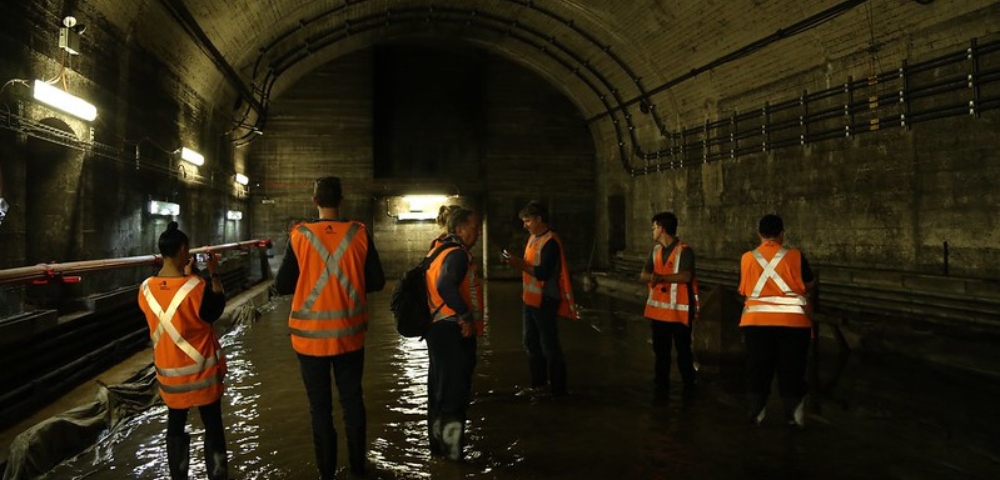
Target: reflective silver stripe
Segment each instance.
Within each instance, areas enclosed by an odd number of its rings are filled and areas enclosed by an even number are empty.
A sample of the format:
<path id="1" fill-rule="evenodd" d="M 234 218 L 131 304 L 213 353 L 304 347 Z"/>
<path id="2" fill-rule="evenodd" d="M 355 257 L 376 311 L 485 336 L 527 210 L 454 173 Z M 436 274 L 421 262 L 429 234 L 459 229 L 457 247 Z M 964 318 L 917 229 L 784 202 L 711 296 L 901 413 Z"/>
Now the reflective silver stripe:
<path id="1" fill-rule="evenodd" d="M 177 385 L 165 385 L 161 383 L 159 384 L 159 388 L 164 392 L 172 394 L 189 392 L 190 391 L 200 390 L 215 384 L 219 383 L 220 380 L 218 376 L 213 376 L 197 382 Z"/>
<path id="2" fill-rule="evenodd" d="M 349 327 L 331 329 L 309 330 L 305 330 L 290 328 L 291 334 L 299 337 L 316 339 L 337 338 L 349 337 L 363 332 L 367 330 L 367 321 L 360 324 Z"/>
<path id="3" fill-rule="evenodd" d="M 766 302 L 764 303 L 779 305 L 792 305 L 805 306 L 808 302 L 806 298 L 802 296 L 797 295 L 790 297 L 783 297 L 773 296 L 761 297 L 750 299 L 753 301 Z"/>
<path id="4" fill-rule="evenodd" d="M 753 250 L 752 254 L 757 262 L 764 269 L 756 284 L 749 298 L 754 299 L 760 295 L 768 279 L 773 280 L 780 290 L 787 295 L 793 295 L 795 294 L 780 275 L 776 273 L 776 268 L 782 261 L 786 254 L 789 250 L 782 246 L 769 263 L 757 249 Z"/>
<path id="5" fill-rule="evenodd" d="M 332 255 L 315 233 L 302 224 L 296 229 L 307 239 L 324 263 L 324 271 L 317 280 L 299 311 L 310 311 L 332 274 L 336 276 L 341 286 L 355 305 L 361 304 L 361 300 L 356 290 L 338 264 L 359 230 L 358 224 L 351 223 L 345 235 L 341 240 L 336 250 Z"/>
<path id="6" fill-rule="evenodd" d="M 657 308 L 669 310 L 685 311 L 689 311 L 689 305 L 679 305 L 656 301 L 654 300 L 648 300 L 647 305 Z"/>
<path id="7" fill-rule="evenodd" d="M 523 284 L 524 289 L 532 293 L 542 294 L 543 293 L 542 288 L 535 283 L 525 283 L 527 284 Z"/>
<path id="8" fill-rule="evenodd" d="M 541 261 L 541 250 L 544 246 L 547 241 L 552 238 L 552 232 L 550 231 L 543 235 L 532 238 L 529 242 L 529 249 L 537 250 L 535 257 L 532 263 L 533 266 L 539 266 Z M 541 243 L 541 245 L 537 244 Z"/>
<path id="9" fill-rule="evenodd" d="M 291 312 L 290 317 L 299 320 L 336 320 L 349 318 L 365 314 L 367 310 L 366 306 L 362 305 L 352 309 L 319 311 L 309 311 L 297 310 Z"/>
<path id="10" fill-rule="evenodd" d="M 752 306 L 747 306 L 743 309 L 745 313 L 759 312 L 764 313 L 789 313 L 806 315 L 805 309 L 801 306 L 783 305 L 754 305 Z"/>
<path id="11" fill-rule="evenodd" d="M 156 367 L 156 370 L 159 375 L 166 377 L 173 377 L 190 375 L 199 373 L 217 364 L 219 359 L 223 358 L 223 353 L 221 348 L 216 351 L 216 355 L 211 356 L 207 358 L 204 363 L 196 363 L 189 366 L 177 368 L 165 368 Z"/>
<path id="12" fill-rule="evenodd" d="M 142 283 L 142 292 L 152 313 L 158 318 L 158 324 L 152 335 L 154 349 L 158 344 L 163 331 L 165 331 L 178 348 L 182 351 L 197 364 L 205 363 L 205 359 L 200 352 L 187 342 L 176 329 L 172 322 L 181 303 L 200 282 L 200 278 L 193 276 L 185 282 L 181 288 L 176 293 L 166 311 L 162 310 L 149 288 L 149 278 Z"/>
<path id="13" fill-rule="evenodd" d="M 449 313 L 443 313 L 440 309 L 435 312 L 433 317 L 433 321 L 438 321 L 448 319 L 453 317 L 457 319 L 457 315 Z"/>

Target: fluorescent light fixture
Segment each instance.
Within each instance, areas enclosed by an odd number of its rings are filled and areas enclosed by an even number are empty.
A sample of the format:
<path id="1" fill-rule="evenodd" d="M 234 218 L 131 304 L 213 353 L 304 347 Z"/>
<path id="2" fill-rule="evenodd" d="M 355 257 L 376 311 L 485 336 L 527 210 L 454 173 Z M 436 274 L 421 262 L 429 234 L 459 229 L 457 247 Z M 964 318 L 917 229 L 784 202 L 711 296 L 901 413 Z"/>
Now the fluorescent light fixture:
<path id="1" fill-rule="evenodd" d="M 238 183 L 246 187 L 249 183 L 249 178 L 246 176 L 240 173 L 236 173 L 235 178 L 236 183 Z"/>
<path id="2" fill-rule="evenodd" d="M 408 195 L 401 198 L 409 204 L 409 212 L 424 212 L 430 209 L 435 216 L 430 218 L 436 218 L 437 212 L 437 208 L 449 198 L 443 195 Z"/>
<path id="3" fill-rule="evenodd" d="M 34 81 L 33 95 L 35 99 L 52 107 L 87 121 L 93 121 L 97 115 L 97 110 L 95 106 L 58 88 L 54 87 L 43 81 L 39 80 Z"/>
<path id="4" fill-rule="evenodd" d="M 397 220 L 434 220 L 437 216 L 437 212 L 429 211 L 431 212 L 402 212 L 397 214 Z"/>
<path id="5" fill-rule="evenodd" d="M 204 156 L 197 152 L 186 147 L 183 147 L 181 151 L 181 158 L 184 160 L 197 166 L 202 166 L 205 162 Z"/>
<path id="6" fill-rule="evenodd" d="M 168 202 L 154 201 L 150 201 L 149 208 L 150 213 L 155 215 L 176 216 L 180 214 L 180 208 L 179 204 Z"/>
<path id="7" fill-rule="evenodd" d="M 243 216 L 242 212 L 240 211 L 236 211 L 230 210 L 228 211 L 227 212 L 227 219 L 230 220 L 242 220 Z"/>

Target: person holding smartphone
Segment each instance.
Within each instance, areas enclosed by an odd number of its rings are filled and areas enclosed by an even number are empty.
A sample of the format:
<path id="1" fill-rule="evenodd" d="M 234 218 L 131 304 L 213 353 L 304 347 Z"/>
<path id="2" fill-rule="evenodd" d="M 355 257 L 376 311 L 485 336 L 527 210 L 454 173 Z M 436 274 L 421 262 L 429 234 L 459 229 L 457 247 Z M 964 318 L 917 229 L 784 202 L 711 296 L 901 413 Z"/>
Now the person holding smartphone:
<path id="1" fill-rule="evenodd" d="M 137 301 L 147 320 L 152 340 L 159 392 L 168 409 L 168 423 L 166 435 L 168 469 L 172 480 L 188 479 L 190 437 L 185 431 L 189 408 L 197 407 L 205 428 L 204 444 L 207 474 L 210 480 L 223 480 L 228 477 L 226 444 L 222 420 L 221 399 L 224 389 L 223 378 L 227 369 L 221 346 L 212 326 L 222 315 L 226 301 L 222 283 L 216 272 L 218 261 L 208 253 L 207 264 L 211 282 L 192 274 L 194 259 L 189 252 L 189 240 L 186 234 L 178 229 L 178 222 L 170 222 L 157 241 L 163 264 L 159 272 L 142 283 Z"/>
<path id="2" fill-rule="evenodd" d="M 511 256 L 507 251 L 502 252 L 502 261 L 522 271 L 523 301 L 523 341 L 528 355 L 531 384 L 529 391 L 534 392 L 550 383 L 553 396 L 560 396 L 567 393 L 567 370 L 565 360 L 558 337 L 557 316 L 578 319 L 572 292 L 567 264 L 561 239 L 549 228 L 547 211 L 540 203 L 531 202 L 518 213 L 525 228 L 531 235 L 527 243 L 523 259 Z"/>

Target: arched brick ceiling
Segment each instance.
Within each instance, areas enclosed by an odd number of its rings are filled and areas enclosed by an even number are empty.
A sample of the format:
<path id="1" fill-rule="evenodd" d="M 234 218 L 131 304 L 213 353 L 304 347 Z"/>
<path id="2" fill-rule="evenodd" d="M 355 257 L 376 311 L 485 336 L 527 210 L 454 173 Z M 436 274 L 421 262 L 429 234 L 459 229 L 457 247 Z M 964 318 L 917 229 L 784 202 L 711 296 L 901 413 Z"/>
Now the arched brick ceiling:
<path id="1" fill-rule="evenodd" d="M 644 144 L 654 151 L 662 132 L 707 118 L 718 98 L 747 92 L 809 70 L 820 69 L 864 51 L 878 38 L 880 60 L 890 66 L 923 48 L 922 43 L 915 48 L 906 40 L 933 18 L 934 22 L 997 9 L 989 0 L 938 1 L 926 6 L 913 1 L 887 0 L 257 0 L 149 0 L 137 3 L 136 10 L 160 11 L 171 2 L 182 2 L 205 35 L 246 84 L 275 98 L 282 89 L 310 71 L 339 56 L 386 41 L 426 35 L 476 44 L 527 66 L 549 80 L 570 97 L 585 117 L 593 119 L 615 108 L 615 115 L 593 125 L 615 139 L 623 158 L 626 149 Z M 175 57 L 181 71 L 195 72 L 192 83 L 206 85 L 205 96 L 225 101 L 232 96 L 218 92 L 221 76 L 199 52 L 174 53 L 164 40 L 166 31 L 178 28 L 154 24 L 160 16 L 135 29 L 167 57 Z M 771 35 L 781 39 L 725 64 L 726 72 L 745 71 L 745 75 L 714 75 L 715 69 L 703 68 L 697 82 L 686 82 L 681 90 L 668 83 Z M 798 31 L 782 30 L 838 8 L 837 14 Z M 655 106 L 651 115 L 638 115 L 640 99 Z M 841 64 L 845 72 L 858 65 Z"/>

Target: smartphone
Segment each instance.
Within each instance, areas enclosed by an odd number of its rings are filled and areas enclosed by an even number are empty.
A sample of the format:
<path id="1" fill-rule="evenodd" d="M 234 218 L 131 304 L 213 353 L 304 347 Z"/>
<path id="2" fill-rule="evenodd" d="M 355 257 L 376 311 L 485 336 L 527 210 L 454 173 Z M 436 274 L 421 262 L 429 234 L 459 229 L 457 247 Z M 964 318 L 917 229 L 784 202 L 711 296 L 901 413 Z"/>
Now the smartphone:
<path id="1" fill-rule="evenodd" d="M 509 253 L 505 250 L 504 249 L 501 253 L 501 257 L 505 260 L 509 260 L 511 258 Z"/>
<path id="2" fill-rule="evenodd" d="M 197 253 L 196 255 L 195 253 L 196 261 L 196 262 L 203 263 L 207 263 L 209 259 L 211 254 L 209 253 Z"/>

